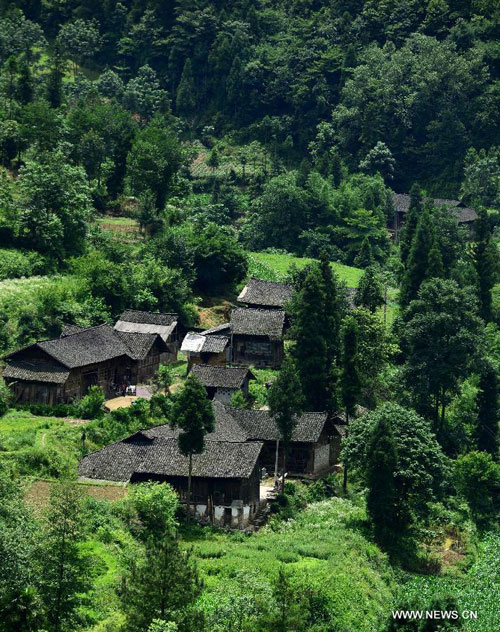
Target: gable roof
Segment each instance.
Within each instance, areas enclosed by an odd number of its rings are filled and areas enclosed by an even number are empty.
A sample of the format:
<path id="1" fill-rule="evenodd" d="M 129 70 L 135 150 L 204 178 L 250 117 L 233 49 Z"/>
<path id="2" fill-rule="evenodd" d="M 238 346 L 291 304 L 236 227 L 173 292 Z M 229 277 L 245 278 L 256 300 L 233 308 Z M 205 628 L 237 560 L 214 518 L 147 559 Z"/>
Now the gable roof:
<path id="1" fill-rule="evenodd" d="M 260 336 L 266 336 L 273 340 L 277 340 L 282 337 L 285 320 L 285 312 L 281 310 L 270 310 L 251 308 L 234 308 L 231 314 L 231 329 L 233 334 L 242 334 Z"/>
<path id="2" fill-rule="evenodd" d="M 212 328 L 205 330 L 199 333 L 205 336 L 210 336 L 218 334 L 225 334 L 230 335 L 231 326 L 229 322 L 226 322 Z"/>
<path id="3" fill-rule="evenodd" d="M 475 210 L 469 207 L 466 207 L 461 201 L 441 198 L 434 198 L 432 201 L 434 205 L 439 206 L 448 205 L 453 214 L 457 219 L 458 223 L 466 223 L 475 221 L 477 218 L 477 214 Z M 393 198 L 394 205 L 396 210 L 401 213 L 408 213 L 411 199 L 410 195 L 394 193 Z"/>
<path id="4" fill-rule="evenodd" d="M 165 424 L 137 432 L 124 439 L 83 457 L 78 467 L 80 476 L 95 479 L 117 481 L 128 481 L 134 473 L 187 477 L 189 460 L 179 452 L 177 441 L 180 430 Z M 249 478 L 257 462 L 263 444 L 258 442 L 246 442 L 246 433 L 238 424 L 228 410 L 219 402 L 212 403 L 216 419 L 215 431 L 205 436 L 205 449 L 203 453 L 193 455 L 193 476 L 212 478 Z"/>
<path id="5" fill-rule="evenodd" d="M 39 349 L 66 368 L 71 369 L 105 361 L 122 356 L 131 357 L 129 348 L 116 336 L 114 331 L 107 323 L 94 327 L 88 328 L 66 336 L 46 341 L 37 342 L 15 351 L 5 356 L 6 360 L 12 360 L 25 360 L 17 356 L 31 349 Z"/>
<path id="6" fill-rule="evenodd" d="M 249 305 L 257 305 L 271 307 L 282 307 L 291 299 L 293 291 L 293 285 L 278 282 L 266 281 L 251 277 L 237 298 L 238 301 Z"/>
<path id="7" fill-rule="evenodd" d="M 242 386 L 246 378 L 252 379 L 254 376 L 247 367 L 222 367 L 199 364 L 195 364 L 191 370 L 191 373 L 198 378 L 205 387 L 238 389 Z"/>
<path id="8" fill-rule="evenodd" d="M 71 324 L 65 324 L 60 335 L 60 337 L 64 337 L 71 334 L 78 333 L 87 329 L 87 327 Z"/>
<path id="9" fill-rule="evenodd" d="M 114 331 L 115 335 L 126 345 L 129 350 L 130 357 L 135 360 L 143 360 L 148 354 L 156 341 L 160 340 L 163 348 L 167 348 L 163 339 L 157 334 L 141 334 L 128 332 Z"/>
<path id="10" fill-rule="evenodd" d="M 278 440 L 281 436 L 276 422 L 268 410 L 247 410 L 230 408 L 229 412 L 246 432 L 249 439 L 258 440 Z M 311 412 L 304 413 L 298 418 L 296 427 L 292 436 L 292 440 L 298 442 L 314 443 L 318 441 L 327 420 L 327 413 L 323 412 Z"/>
<path id="11" fill-rule="evenodd" d="M 70 373 L 70 371 L 59 364 L 46 362 L 41 363 L 37 363 L 26 360 L 13 360 L 5 366 L 2 377 L 11 379 L 29 381 L 59 384 L 65 383 Z"/>
<path id="12" fill-rule="evenodd" d="M 142 324 L 148 324 L 164 326 L 168 326 L 178 321 L 178 314 L 174 313 L 156 313 L 131 309 L 127 309 L 120 315 L 119 320 L 131 323 Z"/>
<path id="13" fill-rule="evenodd" d="M 235 418 L 231 415 L 231 411 L 220 402 L 216 401 L 212 401 L 212 406 L 215 417 L 215 430 L 205 436 L 205 441 L 244 442 L 248 439 L 246 431 L 238 424 Z M 178 427 L 173 428 L 170 424 L 162 424 L 140 432 L 139 434 L 146 440 L 158 437 L 169 439 L 178 438 L 181 431 Z M 132 435 L 127 441 L 136 436 Z"/>
<path id="14" fill-rule="evenodd" d="M 166 343 L 178 323 L 178 314 L 154 313 L 128 309 L 123 312 L 114 327 L 115 330 L 127 333 L 154 334 L 159 334 Z"/>
<path id="15" fill-rule="evenodd" d="M 229 342 L 228 338 L 224 336 L 206 336 L 200 333 L 188 332 L 184 338 L 181 347 L 181 351 L 185 352 L 206 353 L 220 353 L 224 351 Z"/>

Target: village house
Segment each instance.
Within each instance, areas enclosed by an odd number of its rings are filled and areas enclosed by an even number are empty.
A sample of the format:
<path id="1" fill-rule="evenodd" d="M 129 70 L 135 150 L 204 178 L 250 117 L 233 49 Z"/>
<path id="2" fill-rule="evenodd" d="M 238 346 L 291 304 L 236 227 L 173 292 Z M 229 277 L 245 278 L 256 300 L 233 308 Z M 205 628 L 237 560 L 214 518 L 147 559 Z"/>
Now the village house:
<path id="1" fill-rule="evenodd" d="M 285 324 L 285 312 L 277 309 L 236 308 L 232 310 L 230 323 L 231 341 L 231 361 L 235 364 L 241 364 L 249 366 L 272 368 L 276 369 L 280 367 L 284 354 L 283 336 Z"/>
<path id="2" fill-rule="evenodd" d="M 246 442 L 246 435 L 220 402 L 213 402 L 216 424 L 215 431 L 205 437 L 205 449 L 203 453 L 192 457 L 192 504 L 198 517 L 219 526 L 229 526 L 233 528 L 245 528 L 258 511 L 260 504 L 260 479 L 259 458 L 262 442 Z M 117 481 L 133 483 L 151 480 L 169 483 L 178 492 L 181 502 L 187 502 L 188 464 L 190 460 L 179 452 L 177 441 L 179 431 L 166 424 L 135 433 L 127 438 L 83 457 L 79 465 L 79 475 L 81 480 Z"/>
<path id="3" fill-rule="evenodd" d="M 136 384 L 152 377 L 158 368 L 162 354 L 168 353 L 168 347 L 159 334 L 136 334 L 117 331 L 106 324 L 84 329 L 73 325 L 65 327 L 59 338 L 34 343 L 5 356 L 6 365 L 3 371 L 3 377 L 10 386 L 16 402 L 43 403 L 54 405 L 60 403 L 70 403 L 83 397 L 91 386 L 97 385 L 101 387 L 106 397 L 114 396 L 119 384 Z"/>
<path id="4" fill-rule="evenodd" d="M 190 370 L 194 364 L 200 364 L 216 366 L 224 366 L 229 359 L 229 336 L 206 335 L 204 332 L 200 333 L 188 332 L 182 342 L 181 351 L 186 357 L 188 364 L 188 370 Z"/>
<path id="5" fill-rule="evenodd" d="M 127 309 L 120 316 L 114 327 L 115 330 L 119 332 L 137 334 L 155 334 L 160 336 L 167 347 L 160 355 L 160 363 L 175 363 L 177 360 L 177 355 L 180 348 L 180 342 L 184 334 L 184 330 L 179 322 L 177 313 L 156 313 Z"/>
<path id="6" fill-rule="evenodd" d="M 248 307 L 256 308 L 273 309 L 283 310 L 292 297 L 294 285 L 279 282 L 267 281 L 251 277 L 237 298 L 237 301 Z"/>
<path id="7" fill-rule="evenodd" d="M 206 389 L 209 398 L 228 404 L 230 403 L 232 397 L 236 392 L 241 391 L 247 398 L 249 389 L 249 381 L 256 378 L 248 368 L 203 365 L 199 364 L 195 364 L 192 369 L 191 373 L 199 379 Z"/>
<path id="8" fill-rule="evenodd" d="M 301 415 L 297 420 L 290 444 L 287 460 L 287 468 L 289 476 L 315 476 L 329 471 L 338 461 L 341 439 L 345 434 L 345 418 L 340 414 L 330 420 L 325 412 L 308 412 Z M 280 441 L 280 433 L 276 422 L 267 410 L 247 410 L 230 408 L 228 412 L 245 432 L 248 441 L 255 441 L 262 442 L 263 446 L 260 456 L 260 465 L 270 473 L 276 474 L 282 468 L 283 445 Z"/>
<path id="9" fill-rule="evenodd" d="M 459 224 L 468 227 L 469 231 L 472 231 L 474 223 L 477 218 L 477 214 L 475 210 L 466 206 L 462 201 L 439 198 L 431 200 L 434 205 L 439 207 L 444 205 L 449 208 Z M 400 194 L 396 193 L 393 195 L 394 213 L 393 232 L 396 238 L 396 240 L 400 230 L 406 220 L 406 216 L 409 211 L 411 198 L 409 194 Z"/>

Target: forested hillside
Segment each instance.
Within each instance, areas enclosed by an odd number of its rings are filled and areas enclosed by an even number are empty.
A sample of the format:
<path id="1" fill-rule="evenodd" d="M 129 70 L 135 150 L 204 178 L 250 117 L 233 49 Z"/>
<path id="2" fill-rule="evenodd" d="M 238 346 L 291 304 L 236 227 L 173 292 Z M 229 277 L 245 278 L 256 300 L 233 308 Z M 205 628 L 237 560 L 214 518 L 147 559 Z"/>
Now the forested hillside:
<path id="1" fill-rule="evenodd" d="M 0 632 L 434 632 L 438 622 L 392 618 L 392 609 L 458 611 L 458 620 L 439 622 L 439 631 L 492 632 L 497 624 L 500 505 L 500 42 L 499 0 L 145 0 L 0 0 Z M 204 383 L 190 371 L 199 360 L 209 373 L 245 375 L 239 385 Z M 195 478 L 217 482 L 214 494 L 193 492 Z M 219 387 L 226 398 L 219 409 L 208 402 Z M 263 435 L 253 436 L 243 420 L 254 419 Z M 162 450 L 145 466 L 144 453 L 160 444 Z M 256 497 L 243 506 L 242 497 L 254 483 Z M 196 509 L 203 500 L 207 513 L 201 520 Z M 245 509 L 247 523 L 233 522 Z M 251 283 L 259 297 L 248 301 Z M 462 613 L 477 610 L 477 621 Z"/>

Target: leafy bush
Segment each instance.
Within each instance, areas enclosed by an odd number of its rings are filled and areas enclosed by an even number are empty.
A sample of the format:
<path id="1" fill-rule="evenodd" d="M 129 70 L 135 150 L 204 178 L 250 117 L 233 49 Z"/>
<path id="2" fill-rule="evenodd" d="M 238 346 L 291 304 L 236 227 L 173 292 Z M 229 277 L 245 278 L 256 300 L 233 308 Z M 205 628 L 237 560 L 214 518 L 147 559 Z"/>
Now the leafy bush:
<path id="1" fill-rule="evenodd" d="M 38 253 L 33 251 L 24 251 L 13 249 L 0 248 L 0 280 L 12 278 L 28 277 L 33 275 L 42 274 L 45 270 L 46 266 L 46 262 L 42 256 Z"/>
<path id="2" fill-rule="evenodd" d="M 11 393 L 9 389 L 6 385 L 2 378 L 0 378 L 0 417 L 2 417 L 7 411 L 10 405 L 11 399 Z"/>
<path id="3" fill-rule="evenodd" d="M 91 386 L 88 391 L 87 395 L 84 396 L 78 404 L 77 408 L 80 417 L 84 419 L 92 419 L 100 417 L 104 414 L 103 407 L 105 397 L 102 388 L 99 386 Z"/>

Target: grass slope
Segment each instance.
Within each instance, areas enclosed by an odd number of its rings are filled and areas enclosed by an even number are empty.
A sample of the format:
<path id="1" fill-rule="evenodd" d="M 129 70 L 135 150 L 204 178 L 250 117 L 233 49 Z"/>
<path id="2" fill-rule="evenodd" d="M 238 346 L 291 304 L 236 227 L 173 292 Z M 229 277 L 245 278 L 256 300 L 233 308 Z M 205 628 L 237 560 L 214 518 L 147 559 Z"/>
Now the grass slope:
<path id="1" fill-rule="evenodd" d="M 220 616 L 230 611 L 242 619 L 251 618 L 254 605 L 269 603 L 279 569 L 284 565 L 297 591 L 313 590 L 322 604 L 322 616 L 327 618 L 332 630 L 353 630 L 365 632 L 381 629 L 382 623 L 386 618 L 392 597 L 390 569 L 385 558 L 376 546 L 365 539 L 353 525 L 364 518 L 364 511 L 347 500 L 334 498 L 311 505 L 293 520 L 268 526 L 255 534 L 227 534 L 199 529 L 194 537 L 186 539 L 198 561 L 198 567 L 206 585 L 202 600 L 211 630 L 229 631 L 230 627 L 217 627 Z"/>
<path id="2" fill-rule="evenodd" d="M 312 259 L 295 257 L 291 255 L 283 254 L 273 254 L 261 252 L 250 253 L 249 264 L 249 276 L 253 276 L 267 280 L 272 280 L 279 281 L 285 278 L 292 264 L 301 269 L 314 260 Z M 357 287 L 363 271 L 361 269 L 344 265 L 332 261 L 331 266 L 340 281 L 345 281 L 348 287 Z"/>

